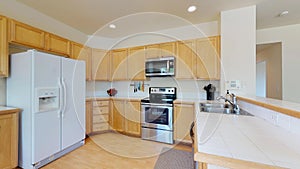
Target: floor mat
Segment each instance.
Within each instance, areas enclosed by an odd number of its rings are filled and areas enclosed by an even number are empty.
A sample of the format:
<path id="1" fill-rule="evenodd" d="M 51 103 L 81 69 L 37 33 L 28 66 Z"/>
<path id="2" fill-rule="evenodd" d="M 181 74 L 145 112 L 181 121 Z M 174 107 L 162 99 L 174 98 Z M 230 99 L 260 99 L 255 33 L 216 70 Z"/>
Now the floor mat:
<path id="1" fill-rule="evenodd" d="M 164 147 L 155 165 L 155 168 L 153 169 L 193 169 L 194 167 L 193 153 L 191 152 L 184 151 L 175 149 L 172 149 Z"/>

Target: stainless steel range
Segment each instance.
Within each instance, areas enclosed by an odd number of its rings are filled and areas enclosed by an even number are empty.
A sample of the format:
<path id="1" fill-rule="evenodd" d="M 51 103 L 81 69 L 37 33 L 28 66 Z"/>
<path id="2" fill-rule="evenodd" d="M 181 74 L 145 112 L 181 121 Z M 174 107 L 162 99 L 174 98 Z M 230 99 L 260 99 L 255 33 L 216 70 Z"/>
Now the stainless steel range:
<path id="1" fill-rule="evenodd" d="M 174 144 L 174 138 L 173 133 L 174 129 L 173 122 L 173 102 L 176 98 L 176 87 L 149 87 L 149 98 L 141 99 L 141 125 L 142 139 L 156 141 L 170 144 Z"/>

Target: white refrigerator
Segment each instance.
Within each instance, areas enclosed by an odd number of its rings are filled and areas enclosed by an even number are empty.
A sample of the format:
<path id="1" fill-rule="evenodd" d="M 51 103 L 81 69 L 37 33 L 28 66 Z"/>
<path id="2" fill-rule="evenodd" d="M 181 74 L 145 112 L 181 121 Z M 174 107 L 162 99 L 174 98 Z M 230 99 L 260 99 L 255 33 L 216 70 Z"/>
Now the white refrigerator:
<path id="1" fill-rule="evenodd" d="M 19 166 L 26 169 L 39 168 L 44 165 L 79 147 L 84 144 L 85 134 L 85 62 L 61 57 L 50 54 L 40 52 L 33 50 L 28 50 L 27 52 L 10 55 L 10 76 L 7 80 L 7 106 L 19 107 L 23 110 L 20 114 L 19 141 Z"/>

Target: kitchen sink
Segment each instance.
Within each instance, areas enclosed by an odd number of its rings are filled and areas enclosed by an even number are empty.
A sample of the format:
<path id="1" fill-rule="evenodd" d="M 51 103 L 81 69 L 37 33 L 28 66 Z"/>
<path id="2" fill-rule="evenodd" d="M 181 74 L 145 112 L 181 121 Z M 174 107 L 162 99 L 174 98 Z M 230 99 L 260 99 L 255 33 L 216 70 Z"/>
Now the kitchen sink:
<path id="1" fill-rule="evenodd" d="M 203 112 L 215 113 L 232 114 L 236 114 L 233 109 L 234 108 L 224 108 L 225 104 L 221 103 L 200 103 L 200 111 Z M 241 108 L 239 114 L 236 115 L 240 115 L 253 116 L 253 115 L 242 109 Z"/>

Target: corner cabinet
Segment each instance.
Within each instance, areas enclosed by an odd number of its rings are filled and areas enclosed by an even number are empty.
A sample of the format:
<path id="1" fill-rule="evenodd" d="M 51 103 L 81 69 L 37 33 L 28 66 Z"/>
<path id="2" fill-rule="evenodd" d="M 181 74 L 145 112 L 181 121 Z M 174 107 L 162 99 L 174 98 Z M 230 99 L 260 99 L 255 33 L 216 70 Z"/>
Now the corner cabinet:
<path id="1" fill-rule="evenodd" d="M 191 124 L 194 120 L 194 104 L 190 103 L 192 104 L 174 104 L 174 136 L 175 140 L 182 142 L 185 142 L 192 143 L 189 133 L 190 126 Z"/>
<path id="2" fill-rule="evenodd" d="M 8 53 L 8 49 L 7 32 L 7 18 L 0 16 L 0 77 L 8 77 L 9 68 Z"/>
<path id="3" fill-rule="evenodd" d="M 111 80 L 113 81 L 128 80 L 127 71 L 128 71 L 127 58 L 127 49 L 118 49 L 116 50 L 112 50 L 111 53 L 111 62 L 112 60 L 111 67 Z"/>
<path id="4" fill-rule="evenodd" d="M 0 164 L 0 168 L 14 168 L 18 166 L 18 132 L 19 114 L 19 110 L 15 110 L 17 111 L 6 113 L 2 113 L 2 111 L 0 111 L 0 149 L 1 153 Z"/>
<path id="5" fill-rule="evenodd" d="M 85 61 L 86 65 L 86 80 L 90 80 L 92 79 L 91 74 L 91 57 L 92 49 L 88 47 L 86 47 L 78 43 L 72 42 L 71 45 L 71 58 Z"/>
<path id="6" fill-rule="evenodd" d="M 107 81 L 111 80 L 110 79 L 110 52 L 105 50 L 97 49 L 92 49 L 92 59 L 91 57 L 92 63 L 92 80 Z"/>
<path id="7" fill-rule="evenodd" d="M 112 110 L 111 125 L 112 129 L 118 132 L 122 132 L 122 134 L 125 130 L 124 125 L 125 118 L 124 120 L 125 112 L 125 101 L 123 100 L 112 100 Z"/>
<path id="8" fill-rule="evenodd" d="M 129 48 L 128 51 L 127 63 L 128 65 L 128 76 L 129 80 L 144 80 L 146 79 L 145 74 L 145 47 L 143 46 L 141 47 Z"/>

